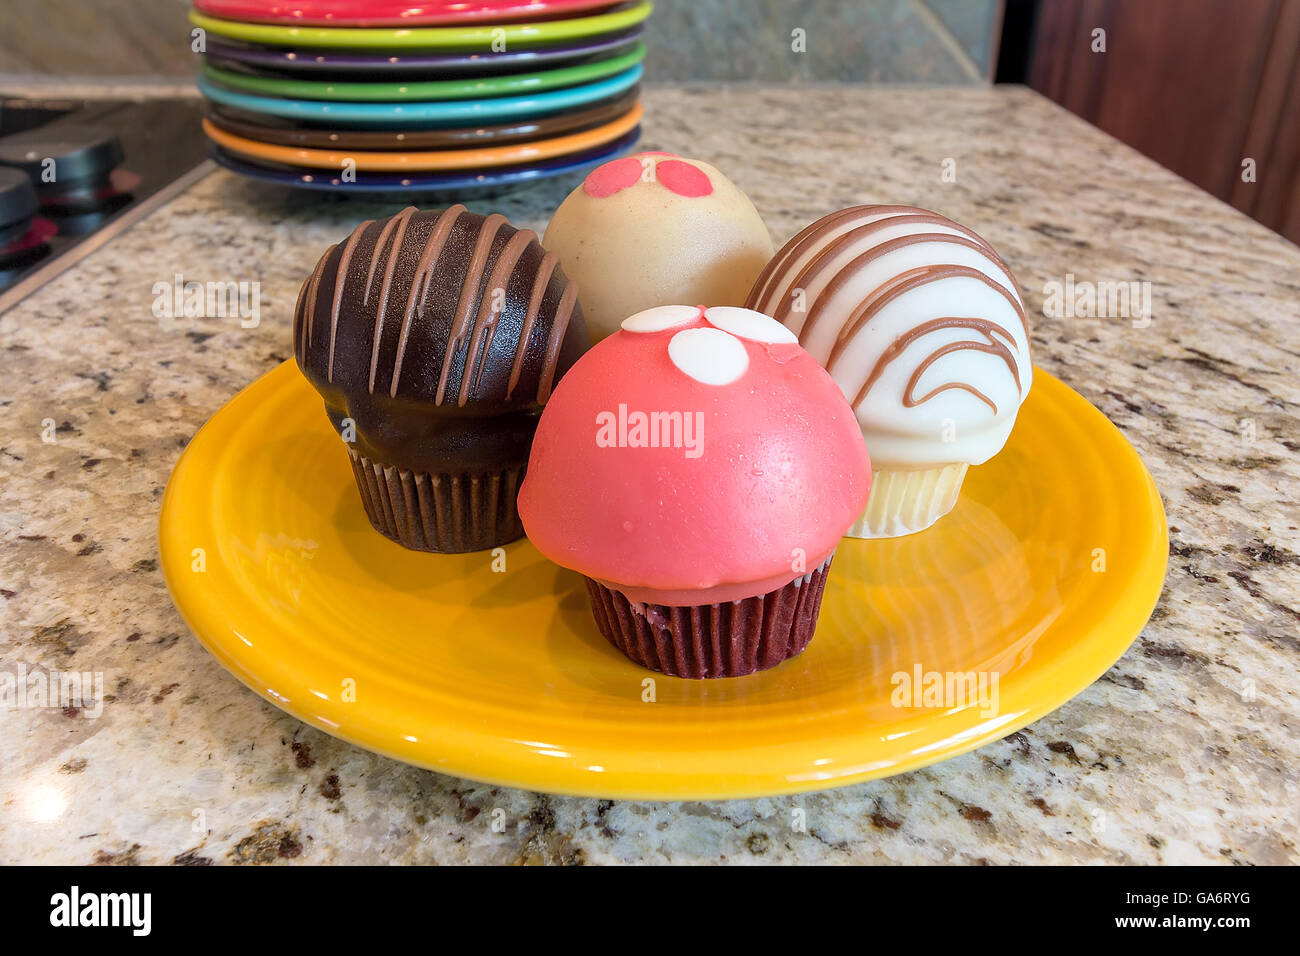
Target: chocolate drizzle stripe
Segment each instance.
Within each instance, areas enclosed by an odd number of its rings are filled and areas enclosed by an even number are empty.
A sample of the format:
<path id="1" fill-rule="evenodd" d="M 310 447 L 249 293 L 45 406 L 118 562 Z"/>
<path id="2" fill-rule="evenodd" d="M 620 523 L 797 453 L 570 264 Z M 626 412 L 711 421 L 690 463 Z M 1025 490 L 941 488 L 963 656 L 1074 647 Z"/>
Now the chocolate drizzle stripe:
<path id="1" fill-rule="evenodd" d="M 860 215 L 875 214 L 862 212 L 866 210 L 888 207 L 854 206 L 831 214 L 807 226 L 785 245 L 760 273 L 754 287 L 759 292 L 750 294 L 745 306 L 763 312 L 762 303 L 774 290 L 772 286 L 780 281 L 776 278 L 784 271 L 786 263 L 795 260 L 820 236 L 833 229 L 845 219 Z"/>
<path id="2" fill-rule="evenodd" d="M 998 407 L 991 399 L 973 386 L 966 383 L 952 382 L 939 386 L 926 395 L 919 399 L 910 399 L 908 394 L 904 396 L 904 406 L 909 407 L 914 407 L 923 403 L 941 392 L 955 389 L 967 391 L 988 405 L 996 416 Z"/>
<path id="3" fill-rule="evenodd" d="M 361 438 L 392 465 L 404 467 L 450 456 L 459 461 L 513 462 L 516 450 L 528 454 L 525 427 L 566 370 L 588 345 L 576 287 L 565 278 L 557 258 L 542 248 L 535 231 L 516 229 L 500 214 L 470 214 L 462 204 L 423 212 L 409 206 L 386 219 L 362 221 L 345 239 L 327 249 L 298 291 L 293 330 L 295 352 L 304 375 L 324 395 L 330 412 L 383 421 Z M 425 437 L 431 418 L 463 419 L 460 410 L 478 409 L 482 416 L 511 415 L 505 439 L 478 447 L 460 437 L 469 427 L 461 423 Z M 416 504 L 392 517 L 404 528 L 418 512 L 418 491 L 384 472 L 370 474 L 379 491 Z M 428 440 L 415 449 L 405 433 L 417 431 Z M 486 504 L 498 492 L 485 485 L 476 492 Z M 383 511 L 383 493 L 372 500 Z"/>
<path id="4" fill-rule="evenodd" d="M 903 397 L 903 406 L 914 407 L 947 390 L 958 389 L 967 391 L 988 404 L 996 416 L 998 410 L 996 405 L 990 398 L 968 383 L 960 382 L 950 382 L 937 387 L 918 400 L 912 396 L 921 376 L 931 364 L 950 352 L 970 349 L 998 354 L 993 347 L 981 343 L 955 342 L 939 348 L 918 365 L 909 378 Z"/>
<path id="5" fill-rule="evenodd" d="M 878 256 L 918 242 L 927 241 L 948 241 L 968 247 L 987 256 L 988 247 L 962 237 L 939 233 L 920 233 L 898 237 L 879 244 L 869 245 L 863 253 L 842 267 L 833 275 L 816 298 L 803 324 L 800 334 L 801 342 L 815 324 L 826 303 L 840 287 L 853 278 L 856 272 Z M 828 270 L 839 253 L 856 245 L 884 227 L 897 224 L 899 220 L 907 217 L 895 217 L 852 229 L 833 240 L 811 257 L 791 284 L 790 289 L 805 288 Z M 786 322 L 793 308 L 792 298 L 787 295 L 772 314 L 779 321 Z M 1008 286 L 1014 286 L 1014 280 L 1007 274 Z"/>
<path id="6" fill-rule="evenodd" d="M 312 343 L 319 289 L 326 263 L 338 245 L 336 244 L 330 246 L 318 261 L 316 267 L 308 281 L 309 290 L 307 296 L 305 305 L 307 320 L 307 348 Z"/>
<path id="7" fill-rule="evenodd" d="M 872 223 L 863 226 L 855 227 L 836 237 L 814 252 L 788 285 L 786 294 L 778 301 L 770 303 L 775 309 L 773 317 L 785 324 L 793 309 L 793 297 L 789 293 L 796 289 L 806 289 L 810 282 L 826 271 L 837 254 L 842 250 L 853 245 L 861 234 L 870 232 Z M 805 318 L 800 334 L 801 342 L 821 302 L 821 296 L 818 296 L 809 315 Z M 819 239 L 831 230 L 822 229 L 808 239 L 807 244 L 811 245 L 813 240 Z M 836 275 L 849 274 L 853 264 L 851 263 Z"/>
<path id="8" fill-rule="evenodd" d="M 829 215 L 805 228 L 781 250 L 761 273 L 745 305 L 783 320 L 788 318 L 792 309 L 789 297 L 790 290 L 806 287 L 807 279 L 816 274 L 814 263 L 824 262 L 830 248 L 842 249 L 850 236 L 861 239 L 874 232 L 903 225 L 941 225 L 955 230 L 977 245 L 1006 274 L 1010 288 L 1015 288 L 1015 280 L 1003 261 L 988 242 L 970 229 L 929 210 L 908 206 L 865 205 L 848 208 Z M 815 248 L 817 241 L 840 228 L 846 220 L 855 218 L 869 220 L 830 241 L 826 249 L 817 249 L 795 279 L 786 285 L 784 295 L 776 296 L 782 283 L 778 276 L 788 269 L 788 265 Z"/>
<path id="9" fill-rule="evenodd" d="M 379 258 L 379 251 L 384 248 L 386 241 L 390 240 L 401 218 L 400 214 L 396 217 L 390 217 L 385 223 L 376 239 L 368 265 L 365 289 L 363 293 L 362 305 L 368 304 L 373 281 Z M 413 212 L 415 207 L 407 207 Z"/>
<path id="10" fill-rule="evenodd" d="M 777 277 L 788 269 L 788 264 L 799 259 L 803 254 L 815 248 L 817 241 L 840 228 L 847 219 L 875 220 L 853 228 L 858 229 L 870 226 L 882 228 L 886 225 L 897 225 L 901 222 L 932 222 L 951 226 L 982 242 L 976 234 L 936 213 L 918 207 L 889 205 L 861 205 L 837 211 L 806 227 L 790 241 L 766 267 L 754 287 L 761 289 L 757 295 L 751 294 L 749 307 L 765 311 L 761 306 L 765 304 L 769 308 L 778 307 L 776 292 L 782 281 Z M 798 288 L 797 283 L 791 283 L 786 289 Z"/>
<path id="11" fill-rule="evenodd" d="M 546 252 L 536 274 L 527 310 L 520 333 L 506 391 L 506 399 L 509 400 L 520 379 L 527 346 L 545 294 L 558 261 L 554 254 Z"/>
<path id="12" fill-rule="evenodd" d="M 472 385 L 476 385 L 482 370 L 479 357 L 490 348 L 491 337 L 504 304 L 504 295 L 506 287 L 522 254 L 537 237 L 532 230 L 520 230 L 513 235 L 499 254 L 487 279 L 484 292 L 480 300 L 466 355 L 458 398 L 458 406 L 463 407 L 467 402 Z M 501 289 L 502 307 L 497 309 L 496 292 Z"/>
<path id="13" fill-rule="evenodd" d="M 766 305 L 774 311 L 767 314 L 784 324 L 794 309 L 793 291 L 797 289 L 807 289 L 808 283 L 828 269 L 828 264 L 842 248 L 850 247 L 860 234 L 870 232 L 872 224 L 856 226 L 830 240 L 824 246 L 814 247 L 817 243 L 840 226 L 841 220 L 825 224 L 807 237 L 797 255 L 789 256 L 792 263 L 809 251 L 813 252 L 793 279 L 785 283 L 783 292 L 778 298 L 776 286 L 772 291 L 772 300 Z"/>
<path id="14" fill-rule="evenodd" d="M 308 283 L 304 282 L 301 286 L 295 303 L 294 314 L 293 337 L 295 356 L 300 366 L 304 363 L 306 351 L 305 346 L 306 336 L 308 329 L 309 318 L 304 313 L 304 305 L 306 297 Z"/>
<path id="15" fill-rule="evenodd" d="M 407 227 L 416 211 L 415 207 L 409 206 L 395 216 L 399 221 L 387 248 L 387 258 L 383 267 L 383 281 L 380 287 L 380 301 L 374 309 L 374 328 L 370 334 L 370 362 L 369 393 L 374 395 L 374 371 L 380 358 L 380 335 L 383 331 L 383 319 L 389 307 L 389 291 L 393 285 L 393 276 L 400 257 L 397 252 L 402 246 L 402 239 L 406 238 Z M 370 268 L 374 268 L 381 248 L 376 245 L 370 252 Z"/>
<path id="16" fill-rule="evenodd" d="M 426 240 L 417 264 L 405 305 L 395 356 L 390 386 L 390 397 L 396 397 L 411 324 L 413 318 L 423 318 L 425 310 L 424 300 L 428 284 L 456 220 L 467 208 L 458 204 L 443 211 L 438 217 L 431 233 Z M 379 346 L 379 326 L 377 325 L 374 346 L 376 359 Z M 375 369 L 373 360 L 370 387 L 373 393 Z M 441 404 L 442 389 L 440 384 L 437 404 Z"/>
<path id="17" fill-rule="evenodd" d="M 1004 263 L 990 244 L 981 236 L 968 228 L 941 215 L 923 210 L 916 210 L 907 214 L 892 215 L 868 224 L 867 228 L 877 230 L 901 224 L 908 225 L 940 225 L 954 230 L 977 245 L 1005 271 L 1009 272 Z"/>
<path id="18" fill-rule="evenodd" d="M 889 282 L 883 285 L 862 301 L 845 323 L 827 362 L 827 366 L 837 359 L 847 345 L 876 314 L 898 297 L 920 287 L 944 278 L 963 277 L 975 279 L 1002 295 L 1025 324 L 1025 313 L 1017 299 L 1005 287 L 991 279 L 981 271 L 965 266 L 944 264 L 920 267 L 901 273 Z"/>
<path id="19" fill-rule="evenodd" d="M 937 233 L 919 233 L 898 237 L 872 246 L 837 271 L 830 279 L 816 298 L 805 319 L 799 335 L 801 342 L 807 341 L 839 291 L 863 269 L 879 258 L 910 246 L 925 243 L 939 243 L 967 248 L 987 258 L 988 246 L 963 237 Z M 859 230 L 854 230 L 830 245 L 799 275 L 799 280 L 805 280 L 805 272 L 820 271 L 820 266 L 827 266 L 843 247 L 853 245 L 854 241 L 840 242 L 854 236 Z M 773 317 L 784 322 L 789 313 L 789 304 L 785 303 Z M 1028 330 L 1024 310 L 1017 300 L 1015 304 L 1027 335 Z M 1003 269 L 1006 289 L 1014 289 L 1014 279 Z M 877 224 L 872 224 L 862 229 L 873 230 Z"/>
<path id="20" fill-rule="evenodd" d="M 543 405 L 549 398 L 555 375 L 559 354 L 577 299 L 577 283 L 570 282 L 565 285 L 548 341 L 538 386 L 537 401 Z"/>
<path id="21" fill-rule="evenodd" d="M 940 317 L 922 323 L 896 339 L 879 357 L 852 403 L 856 410 L 888 366 L 902 355 L 913 342 L 932 332 L 944 329 L 965 328 L 974 329 L 986 337 L 989 344 L 962 340 L 947 344 L 926 358 L 913 373 L 904 391 L 903 404 L 907 407 L 913 407 L 945 389 L 953 387 L 966 387 L 956 383 L 936 389 L 920 400 L 910 400 L 922 374 L 929 365 L 948 352 L 969 348 L 997 355 L 1005 362 L 1015 381 L 1018 391 L 1023 391 L 1017 361 L 1011 347 L 994 339 L 995 335 L 1006 337 L 1004 330 L 992 321 L 975 317 Z M 986 396 L 972 388 L 967 389 L 990 405 L 996 414 L 996 405 Z"/>
<path id="22" fill-rule="evenodd" d="M 327 367 L 327 380 L 332 382 L 334 363 L 337 326 L 343 290 L 352 256 L 365 230 L 373 224 L 374 220 L 366 220 L 353 231 L 343 245 L 335 275 L 334 290 L 331 312 L 331 320 Z"/>
<path id="23" fill-rule="evenodd" d="M 435 399 L 435 405 L 443 404 L 451 368 L 456 354 L 467 337 L 472 314 L 477 309 L 483 294 L 483 283 L 486 261 L 496 237 L 502 225 L 509 225 L 503 215 L 493 213 L 484 219 L 473 249 L 453 319 Z M 469 355 L 461 375 L 467 375 Z M 396 376 L 394 382 L 394 395 L 396 386 Z"/>
<path id="24" fill-rule="evenodd" d="M 387 247 L 387 257 L 384 276 L 376 309 L 374 327 L 372 333 L 372 349 L 368 381 L 368 392 L 373 395 L 379 348 L 384 318 L 387 307 L 388 298 L 401 244 L 410 219 L 417 210 L 412 206 L 404 209 L 395 217 L 399 224 L 394 231 Z M 372 250 L 371 269 L 379 252 L 378 243 Z"/>

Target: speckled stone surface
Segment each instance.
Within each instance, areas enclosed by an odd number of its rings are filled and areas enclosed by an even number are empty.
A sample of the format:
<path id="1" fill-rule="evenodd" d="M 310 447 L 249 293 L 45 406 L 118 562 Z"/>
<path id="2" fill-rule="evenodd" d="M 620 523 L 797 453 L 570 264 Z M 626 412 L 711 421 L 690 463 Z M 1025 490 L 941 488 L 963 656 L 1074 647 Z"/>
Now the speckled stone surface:
<path id="1" fill-rule="evenodd" d="M 395 209 L 288 194 L 217 172 L 4 315 L 0 329 L 0 668 L 103 671 L 106 700 L 98 720 L 57 709 L 0 709 L 0 863 L 479 862 L 899 862 L 1296 863 L 1300 718 L 1297 714 L 1300 551 L 1300 433 L 1300 250 L 1027 90 L 747 90 L 653 89 L 644 144 L 713 161 L 753 197 L 779 244 L 810 220 L 848 203 L 890 201 L 931 206 L 981 231 L 1014 267 L 1030 309 L 1036 362 L 1077 389 L 1113 419 L 1144 457 L 1164 495 L 1173 543 L 1167 585 L 1154 617 L 1126 655 L 1097 683 L 1053 714 L 982 750 L 906 775 L 811 795 L 720 803 L 656 804 L 557 798 L 478 785 L 397 764 L 311 730 L 248 692 L 198 645 L 171 604 L 158 567 L 155 518 L 168 474 L 189 438 L 233 393 L 289 355 L 289 319 L 299 284 L 323 248 L 362 219 Z M 152 315 L 153 285 L 182 273 L 187 279 L 261 282 L 261 324 L 253 330 L 223 318 L 167 329 Z M 1044 317 L 1044 285 L 1076 279 L 1152 282 L 1152 321 Z M 572 181 L 472 205 L 539 228 Z M 941 180 L 944 159 L 955 160 L 956 182 Z M 54 442 L 42 442 L 42 420 L 55 422 Z M 792 826 L 796 807 L 805 811 L 806 833 Z"/>

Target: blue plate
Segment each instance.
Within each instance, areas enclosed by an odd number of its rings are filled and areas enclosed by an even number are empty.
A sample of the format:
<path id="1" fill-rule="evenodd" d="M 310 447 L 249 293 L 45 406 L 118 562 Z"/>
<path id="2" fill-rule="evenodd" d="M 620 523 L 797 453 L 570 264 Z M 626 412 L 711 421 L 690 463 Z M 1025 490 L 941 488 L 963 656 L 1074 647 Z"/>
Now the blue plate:
<path id="1" fill-rule="evenodd" d="M 486 189 L 494 190 L 589 169 L 630 150 L 640 137 L 640 126 L 619 138 L 596 149 L 531 164 L 487 170 L 477 173 L 461 171 L 446 173 L 390 174 L 357 172 L 355 182 L 344 182 L 335 174 L 323 175 L 321 170 L 309 170 L 275 164 L 255 164 L 214 146 L 213 158 L 220 165 L 242 175 L 258 180 L 297 188 L 345 194 L 350 193 L 408 195 L 415 193 L 440 196 L 450 193 L 460 195 Z"/>
<path id="2" fill-rule="evenodd" d="M 620 93 L 636 84 L 642 76 L 643 68 L 640 64 L 612 77 L 592 83 L 537 94 L 480 99 L 402 103 L 350 103 L 288 99 L 252 95 L 226 90 L 200 76 L 197 87 L 207 98 L 222 105 L 260 114 L 296 119 L 348 123 L 360 126 L 399 125 L 409 128 L 413 124 L 443 123 L 458 124 L 485 121 L 509 121 L 557 111 L 588 103 Z"/>

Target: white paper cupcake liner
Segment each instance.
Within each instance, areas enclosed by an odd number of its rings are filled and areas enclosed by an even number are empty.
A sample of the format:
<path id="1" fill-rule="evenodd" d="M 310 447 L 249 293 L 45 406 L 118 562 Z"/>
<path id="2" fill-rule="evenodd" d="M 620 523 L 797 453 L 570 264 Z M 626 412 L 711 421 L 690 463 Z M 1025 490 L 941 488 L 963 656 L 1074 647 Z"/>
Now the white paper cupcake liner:
<path id="1" fill-rule="evenodd" d="M 849 537 L 868 538 L 898 537 L 922 531 L 950 512 L 957 502 L 963 480 L 969 466 L 965 463 L 955 463 L 935 468 L 912 471 L 873 471 L 873 482 L 866 509 L 846 533 Z"/>

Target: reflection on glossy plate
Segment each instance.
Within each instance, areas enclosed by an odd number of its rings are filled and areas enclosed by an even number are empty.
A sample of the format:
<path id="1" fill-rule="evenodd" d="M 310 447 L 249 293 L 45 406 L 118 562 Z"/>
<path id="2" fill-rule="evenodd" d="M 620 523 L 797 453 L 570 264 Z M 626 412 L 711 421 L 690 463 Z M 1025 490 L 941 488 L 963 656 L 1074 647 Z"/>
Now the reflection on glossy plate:
<path id="1" fill-rule="evenodd" d="M 1059 381 L 1040 370 L 1007 448 L 989 464 L 970 470 L 956 510 L 925 533 L 889 541 L 844 540 L 832 566 L 817 634 L 806 653 L 768 672 L 744 678 L 695 682 L 650 674 L 621 657 L 595 630 L 581 578 L 544 560 L 525 540 L 504 548 L 505 572 L 494 572 L 492 553 L 446 556 L 408 552 L 372 531 L 361 508 L 347 460 L 317 396 L 290 361 L 234 397 L 190 442 L 167 487 L 160 523 L 161 555 L 170 592 L 193 631 L 224 666 L 270 702 L 317 728 L 396 759 L 475 780 L 550 792 L 644 799 L 717 799 L 822 789 L 924 766 L 995 740 L 1057 708 L 1095 680 L 1125 651 L 1148 619 L 1161 590 L 1169 547 L 1160 497 L 1138 455 L 1103 415 Z M 998 709 L 894 707 L 892 677 L 921 671 L 998 673 Z M 651 677 L 655 700 L 643 701 Z"/>

